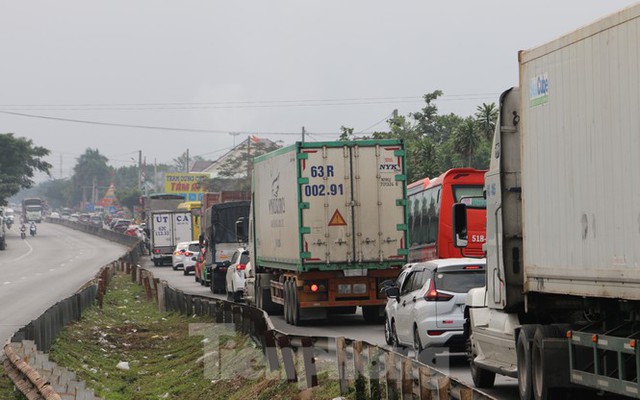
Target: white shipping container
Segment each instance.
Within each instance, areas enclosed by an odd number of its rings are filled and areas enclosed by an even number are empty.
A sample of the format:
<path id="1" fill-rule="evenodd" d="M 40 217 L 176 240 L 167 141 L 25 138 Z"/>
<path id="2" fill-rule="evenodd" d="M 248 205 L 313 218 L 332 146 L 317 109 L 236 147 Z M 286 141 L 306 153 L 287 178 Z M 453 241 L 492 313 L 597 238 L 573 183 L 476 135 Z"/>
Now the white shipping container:
<path id="1" fill-rule="evenodd" d="M 154 247 L 172 246 L 173 242 L 172 227 L 172 219 L 170 213 L 153 213 L 152 216 L 152 242 Z"/>
<path id="2" fill-rule="evenodd" d="M 192 224 L 192 220 L 190 212 L 179 213 L 181 212 L 177 212 L 172 214 L 173 222 L 174 230 L 173 228 L 174 236 L 174 244 L 181 242 L 188 242 L 193 240 Z"/>
<path id="3" fill-rule="evenodd" d="M 638 182 L 640 159 L 640 4 L 622 11 L 538 48 L 520 53 L 521 121 L 522 144 L 523 222 L 525 274 L 525 290 L 542 292 L 631 299 L 640 299 L 640 189 Z"/>
<path id="4" fill-rule="evenodd" d="M 345 144 L 338 142 L 298 144 L 258 159 L 254 168 L 254 197 L 256 256 L 259 263 L 265 265 L 269 263 L 291 269 L 301 266 L 305 269 L 329 268 L 338 269 L 347 265 L 366 268 L 372 264 L 381 266 L 390 262 L 398 263 L 406 260 L 406 227 L 404 165 L 404 154 L 402 144 L 396 141 L 371 142 Z"/>

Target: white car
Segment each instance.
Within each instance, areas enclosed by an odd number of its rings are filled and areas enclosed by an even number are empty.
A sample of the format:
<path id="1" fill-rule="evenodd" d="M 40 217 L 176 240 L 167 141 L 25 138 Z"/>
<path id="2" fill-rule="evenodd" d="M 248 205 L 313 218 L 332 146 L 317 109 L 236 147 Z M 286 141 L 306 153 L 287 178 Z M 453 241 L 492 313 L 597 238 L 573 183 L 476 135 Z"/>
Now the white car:
<path id="1" fill-rule="evenodd" d="M 60 214 L 57 212 L 51 212 L 50 217 L 51 218 L 58 219 L 60 218 Z"/>
<path id="2" fill-rule="evenodd" d="M 226 274 L 226 283 L 227 297 L 229 301 L 239 302 L 242 298 L 245 288 L 245 273 L 246 267 L 249 262 L 249 250 L 242 248 L 238 248 L 234 253 L 230 261 L 231 263 L 228 268 Z"/>
<path id="3" fill-rule="evenodd" d="M 178 268 L 182 268 L 185 276 L 190 272 L 194 271 L 195 263 L 194 259 L 199 253 L 200 249 L 198 241 L 191 241 L 189 242 L 181 242 L 177 244 L 172 255 L 172 266 L 173 270 L 177 270 Z"/>
<path id="4" fill-rule="evenodd" d="M 425 348 L 446 348 L 451 352 L 461 352 L 465 350 L 465 343 L 463 334 L 465 301 L 467 293 L 470 289 L 485 286 L 485 259 L 456 258 L 458 259 L 441 259 L 410 264 L 406 265 L 395 283 L 385 288 L 388 300 L 385 310 L 385 341 L 391 345 L 413 347 L 418 357 Z"/>

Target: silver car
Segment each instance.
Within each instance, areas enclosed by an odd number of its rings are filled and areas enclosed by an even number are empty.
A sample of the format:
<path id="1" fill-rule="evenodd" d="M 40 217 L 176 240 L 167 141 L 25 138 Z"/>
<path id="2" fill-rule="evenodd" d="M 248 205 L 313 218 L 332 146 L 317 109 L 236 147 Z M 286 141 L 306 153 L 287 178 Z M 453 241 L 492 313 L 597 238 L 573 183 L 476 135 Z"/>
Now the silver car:
<path id="1" fill-rule="evenodd" d="M 388 300 L 385 310 L 386 317 L 385 326 L 385 338 L 388 344 L 411 347 L 419 354 L 426 348 L 448 348 L 450 352 L 462 352 L 465 346 L 463 333 L 465 298 L 469 289 L 485 286 L 485 259 L 456 258 L 458 259 L 442 259 L 405 265 L 395 284 L 385 287 Z"/>

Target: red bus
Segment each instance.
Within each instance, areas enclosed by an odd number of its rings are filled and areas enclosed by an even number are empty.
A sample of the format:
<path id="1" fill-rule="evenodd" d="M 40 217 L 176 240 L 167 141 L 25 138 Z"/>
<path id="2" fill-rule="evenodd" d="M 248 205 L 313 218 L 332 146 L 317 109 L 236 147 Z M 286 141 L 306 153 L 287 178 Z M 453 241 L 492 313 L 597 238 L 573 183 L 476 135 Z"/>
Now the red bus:
<path id="1" fill-rule="evenodd" d="M 467 196 L 482 196 L 483 192 L 485 171 L 471 168 L 455 168 L 447 171 L 438 177 L 433 179 L 425 178 L 411 184 L 407 188 L 408 197 L 409 233 L 410 246 L 409 251 L 409 262 L 429 261 L 433 259 L 466 257 L 483 257 L 484 253 L 482 247 L 486 239 L 486 200 L 482 198 L 466 199 L 469 245 L 463 250 L 453 247 L 452 232 L 452 205 Z"/>

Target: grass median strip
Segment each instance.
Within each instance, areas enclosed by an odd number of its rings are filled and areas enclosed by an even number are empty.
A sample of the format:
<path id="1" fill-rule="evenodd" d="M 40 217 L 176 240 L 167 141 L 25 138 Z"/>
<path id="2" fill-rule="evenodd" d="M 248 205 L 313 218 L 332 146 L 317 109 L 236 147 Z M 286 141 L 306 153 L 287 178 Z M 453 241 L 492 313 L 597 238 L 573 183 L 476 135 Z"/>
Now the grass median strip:
<path id="1" fill-rule="evenodd" d="M 262 352 L 249 337 L 236 334 L 228 325 L 212 324 L 210 319 L 199 317 L 188 317 L 174 313 L 159 313 L 154 302 L 145 300 L 143 288 L 130 282 L 129 275 L 116 275 L 110 284 L 102 309 L 93 307 L 85 311 L 81 320 L 67 326 L 55 342 L 50 352 L 51 360 L 71 370 L 100 396 L 109 399 L 281 399 L 331 399 L 339 396 L 338 386 L 335 382 L 310 390 L 302 390 L 299 385 L 286 383 L 282 378 L 269 374 L 263 364 Z M 4 386 L 0 380 L 0 396 Z"/>

